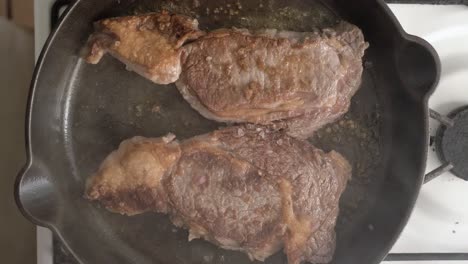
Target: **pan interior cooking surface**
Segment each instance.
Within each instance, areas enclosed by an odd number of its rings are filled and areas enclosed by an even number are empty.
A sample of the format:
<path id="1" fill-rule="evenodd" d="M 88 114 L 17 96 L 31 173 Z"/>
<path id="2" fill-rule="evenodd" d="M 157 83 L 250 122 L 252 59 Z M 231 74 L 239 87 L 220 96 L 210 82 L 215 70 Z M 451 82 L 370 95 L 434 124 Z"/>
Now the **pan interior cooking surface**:
<path id="1" fill-rule="evenodd" d="M 332 9 L 320 1 L 302 1 L 296 0 L 290 1 L 272 0 L 250 1 L 227 1 L 199 0 L 159 1 L 143 0 L 130 5 L 124 14 L 131 15 L 151 12 L 165 10 L 172 13 L 185 15 L 199 19 L 201 30 L 209 30 L 234 27 L 238 28 L 259 29 L 269 28 L 281 30 L 308 31 L 329 26 L 335 24 L 339 18 Z"/>
<path id="2" fill-rule="evenodd" d="M 79 199 L 76 203 L 83 217 L 112 243 L 121 247 L 129 258 L 161 263 L 250 263 L 249 258 L 242 253 L 220 249 L 203 240 L 187 241 L 187 232 L 174 227 L 166 216 L 150 213 L 133 217 L 120 216 L 92 207 L 80 198 L 86 178 L 95 171 L 104 157 L 119 145 L 122 140 L 135 136 L 158 137 L 172 132 L 180 139 L 188 138 L 215 130 L 222 125 L 202 117 L 187 104 L 174 85 L 156 85 L 125 69 L 124 65 L 106 55 L 101 63 L 94 66 L 86 64 L 81 60 L 77 63 L 67 97 L 69 101 L 64 112 L 68 114 L 64 128 L 68 156 L 76 182 L 72 188 Z M 327 151 L 336 150 L 343 154 L 353 165 L 353 176 L 343 197 L 340 207 L 341 211 L 336 229 L 338 243 L 346 244 L 354 229 L 373 204 L 375 192 L 382 179 L 380 160 L 380 110 L 371 71 L 367 69 L 364 74 L 362 87 L 353 100 L 350 112 L 341 120 L 322 129 L 310 140 L 318 147 Z M 317 1 L 295 1 L 284 3 L 277 1 L 262 1 L 254 3 L 249 1 L 226 2 L 196 1 L 142 1 L 124 7 L 125 11 L 115 10 L 106 10 L 110 16 L 136 14 L 163 10 L 198 18 L 200 23 L 200 28 L 206 30 L 224 27 L 232 27 L 256 29 L 271 28 L 299 31 L 308 31 L 334 25 L 339 19 L 329 8 Z M 286 258 L 281 252 L 267 259 L 264 263 L 286 263 Z"/>
<path id="3" fill-rule="evenodd" d="M 388 251 L 407 220 L 422 180 L 427 139 L 427 97 L 437 81 L 439 70 L 435 55 L 424 42 L 404 34 L 383 3 L 378 0 L 355 0 L 291 1 L 269 0 L 250 1 L 180 0 L 163 1 L 145 0 L 77 0 L 51 39 L 38 67 L 33 85 L 28 122 L 29 161 L 17 183 L 17 201 L 24 214 L 37 223 L 51 228 L 79 260 L 85 263 L 131 263 L 148 264 L 223 263 L 234 264 L 251 263 L 247 256 L 240 252 L 224 250 L 202 240 L 187 241 L 188 232 L 174 227 L 166 216 L 154 213 L 148 213 L 132 217 L 120 216 L 89 202 L 83 198 L 86 179 L 96 171 L 102 160 L 124 140 L 134 136 L 160 137 L 172 132 L 181 140 L 210 132 L 225 125 L 205 119 L 189 106 L 174 85 L 157 85 L 125 69 L 125 65 L 106 55 L 98 65 L 88 65 L 80 57 L 80 52 L 93 30 L 92 23 L 103 18 L 139 14 L 164 10 L 197 18 L 203 31 L 227 27 L 256 29 L 267 28 L 296 31 L 310 31 L 335 25 L 343 18 L 361 28 L 370 46 L 365 55 L 361 88 L 353 98 L 350 110 L 343 118 L 317 131 L 309 141 L 326 151 L 336 150 L 346 157 L 353 165 L 353 176 L 340 202 L 340 213 L 337 224 L 337 247 L 333 263 L 379 263 Z M 284 253 L 278 253 L 265 260 L 269 264 L 287 263 Z"/>

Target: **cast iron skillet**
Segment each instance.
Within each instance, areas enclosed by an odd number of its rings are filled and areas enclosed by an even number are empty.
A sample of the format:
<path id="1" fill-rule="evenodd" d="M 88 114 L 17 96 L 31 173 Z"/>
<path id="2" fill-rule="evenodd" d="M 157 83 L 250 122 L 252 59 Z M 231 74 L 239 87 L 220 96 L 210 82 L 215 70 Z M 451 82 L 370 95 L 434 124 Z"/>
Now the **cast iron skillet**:
<path id="1" fill-rule="evenodd" d="M 132 217 L 126 217 L 111 213 L 82 199 L 85 180 L 111 150 L 115 149 L 122 140 L 137 135 L 156 137 L 172 131 L 181 139 L 208 132 L 223 125 L 203 118 L 182 99 L 174 85 L 158 86 L 126 70 L 122 64 L 108 56 L 98 65 L 88 65 L 79 58 L 80 51 L 92 29 L 92 22 L 100 18 L 161 10 L 161 8 L 199 18 L 201 28 L 206 30 L 223 27 L 273 28 L 300 31 L 310 31 L 318 27 L 331 26 L 340 19 L 345 19 L 359 26 L 370 44 L 364 60 L 365 70 L 361 89 L 353 99 L 351 110 L 343 119 L 320 130 L 310 140 L 320 148 L 338 150 L 353 163 L 353 178 L 341 200 L 337 232 L 337 249 L 333 263 L 378 263 L 385 257 L 407 221 L 423 181 L 428 138 L 428 98 L 438 81 L 440 68 L 437 54 L 425 41 L 405 33 L 388 8 L 381 0 L 332 0 L 326 1 L 284 0 L 240 1 L 241 10 L 235 1 L 201 0 L 196 1 L 116 0 L 78 0 L 70 8 L 46 44 L 36 68 L 32 83 L 27 116 L 27 142 L 28 162 L 18 177 L 16 187 L 16 198 L 19 207 L 27 218 L 37 224 L 52 229 L 81 263 L 136 263 L 140 264 L 225 263 L 232 264 L 251 263 L 244 254 L 220 249 L 202 240 L 187 242 L 187 232 L 173 227 L 166 216 L 150 213 Z M 285 255 L 279 253 L 267 259 L 265 263 L 286 263 Z M 230 15 L 229 9 L 228 2 L 234 10 Z M 216 7 L 219 13 L 212 14 Z"/>

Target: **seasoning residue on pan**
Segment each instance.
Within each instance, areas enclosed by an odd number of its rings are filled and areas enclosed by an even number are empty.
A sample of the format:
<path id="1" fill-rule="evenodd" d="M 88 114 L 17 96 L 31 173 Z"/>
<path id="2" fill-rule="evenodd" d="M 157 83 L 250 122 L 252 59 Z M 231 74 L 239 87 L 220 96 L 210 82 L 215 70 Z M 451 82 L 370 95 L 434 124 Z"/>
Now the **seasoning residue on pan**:
<path id="1" fill-rule="evenodd" d="M 202 29 L 211 29 L 223 27 L 228 28 L 233 27 L 254 29 L 273 28 L 279 30 L 312 31 L 318 28 L 329 27 L 336 23 L 338 19 L 334 13 L 319 1 L 293 1 L 286 3 L 275 0 L 247 1 L 241 1 L 237 0 L 233 1 L 187 0 L 170 0 L 160 1 L 142 0 L 133 8 L 130 14 L 139 14 L 164 10 L 174 13 L 181 14 L 197 18 Z"/>

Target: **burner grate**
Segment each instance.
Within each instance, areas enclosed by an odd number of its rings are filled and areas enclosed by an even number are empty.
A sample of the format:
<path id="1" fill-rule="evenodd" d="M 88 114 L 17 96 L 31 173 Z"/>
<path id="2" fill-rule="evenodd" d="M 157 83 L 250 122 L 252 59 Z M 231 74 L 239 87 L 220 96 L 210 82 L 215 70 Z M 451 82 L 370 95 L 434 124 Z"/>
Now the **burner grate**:
<path id="1" fill-rule="evenodd" d="M 437 132 L 435 141 L 436 143 L 436 152 L 440 160 L 445 164 L 452 165 L 450 170 L 454 175 L 467 181 L 468 181 L 468 106 L 456 110 L 448 115 L 447 119 L 451 121 L 448 124 L 444 123 L 440 126 Z"/>
<path id="2" fill-rule="evenodd" d="M 468 105 L 452 112 L 447 116 L 442 115 L 433 110 L 430 110 L 430 116 L 441 123 L 437 131 L 435 139 L 436 152 L 438 157 L 441 161 L 442 165 L 426 175 L 425 180 L 425 184 L 442 174 L 449 171 L 456 176 L 465 180 L 468 181 Z"/>

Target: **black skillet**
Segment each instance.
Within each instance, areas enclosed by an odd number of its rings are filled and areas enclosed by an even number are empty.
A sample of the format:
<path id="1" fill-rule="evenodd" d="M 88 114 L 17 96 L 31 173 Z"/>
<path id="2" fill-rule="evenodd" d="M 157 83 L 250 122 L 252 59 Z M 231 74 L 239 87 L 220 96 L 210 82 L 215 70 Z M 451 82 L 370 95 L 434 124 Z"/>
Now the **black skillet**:
<path id="1" fill-rule="evenodd" d="M 310 31 L 318 27 L 331 26 L 341 18 L 356 24 L 362 29 L 371 47 L 366 52 L 362 87 L 353 100 L 350 112 L 341 120 L 318 131 L 310 141 L 326 150 L 335 149 L 344 154 L 353 164 L 353 177 L 341 201 L 341 209 L 337 227 L 337 249 L 333 263 L 378 263 L 385 257 L 406 223 L 423 181 L 428 141 L 428 98 L 438 81 L 440 69 L 437 54 L 425 41 L 405 33 L 387 6 L 381 0 L 332 0 L 324 1 L 288 0 L 228 1 L 220 0 L 179 0 L 167 1 L 145 0 L 78 0 L 71 6 L 46 44 L 36 68 L 29 100 L 27 122 L 28 162 L 18 177 L 16 188 L 16 197 L 18 205 L 26 217 L 37 224 L 52 229 L 81 263 L 134 263 L 143 264 L 222 263 L 233 264 L 250 263 L 247 257 L 240 253 L 220 249 L 204 241 L 187 242 L 187 232 L 173 227 L 166 216 L 150 213 L 133 217 L 126 217 L 110 213 L 82 199 L 85 180 L 97 167 L 104 157 L 124 139 L 137 135 L 156 137 L 172 131 L 181 139 L 211 131 L 222 125 L 203 118 L 184 101 L 173 85 L 158 86 L 126 70 L 122 64 L 108 56 L 98 65 L 89 65 L 79 58 L 80 51 L 92 29 L 92 22 L 101 18 L 154 11 L 164 9 L 198 18 L 202 29 L 208 30 L 223 27 L 273 28 L 300 31 Z M 286 263 L 285 255 L 278 253 L 264 262 L 273 264 Z"/>

